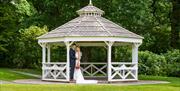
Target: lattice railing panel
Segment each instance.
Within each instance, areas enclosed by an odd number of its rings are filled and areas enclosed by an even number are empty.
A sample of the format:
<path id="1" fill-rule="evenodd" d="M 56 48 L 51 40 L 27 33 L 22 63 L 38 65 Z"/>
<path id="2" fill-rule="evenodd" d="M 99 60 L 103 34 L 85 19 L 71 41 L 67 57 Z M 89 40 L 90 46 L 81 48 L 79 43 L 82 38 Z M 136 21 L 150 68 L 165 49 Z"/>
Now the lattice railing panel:
<path id="1" fill-rule="evenodd" d="M 98 77 L 96 76 L 103 77 L 107 76 L 106 72 L 107 74 L 107 63 L 100 63 L 96 62 L 92 62 L 90 63 L 81 63 L 81 69 L 83 73 L 84 76 L 87 77 L 96 77 L 94 76 Z"/>
<path id="2" fill-rule="evenodd" d="M 66 71 L 67 66 L 66 68 L 66 63 L 65 62 L 51 63 L 53 62 L 49 63 L 43 63 L 43 68 L 42 66 L 43 74 L 43 78 L 44 80 L 49 79 L 50 80 L 51 79 L 62 80 L 66 80 L 67 76 Z"/>
<path id="3" fill-rule="evenodd" d="M 112 73 L 111 74 L 111 79 L 112 81 L 115 80 L 113 81 L 118 80 L 137 80 L 137 72 L 138 68 L 136 63 L 129 63 L 123 62 L 125 63 L 119 62 L 112 62 L 111 69 Z"/>

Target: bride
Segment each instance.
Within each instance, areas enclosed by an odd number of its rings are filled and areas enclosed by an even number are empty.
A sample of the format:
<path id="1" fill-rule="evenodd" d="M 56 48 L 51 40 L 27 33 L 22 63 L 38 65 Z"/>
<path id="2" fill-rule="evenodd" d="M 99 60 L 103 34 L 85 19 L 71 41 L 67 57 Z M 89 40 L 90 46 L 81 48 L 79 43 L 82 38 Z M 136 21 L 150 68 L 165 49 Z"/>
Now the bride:
<path id="1" fill-rule="evenodd" d="M 85 80 L 82 74 L 80 67 L 80 62 L 82 54 L 80 50 L 80 48 L 78 45 L 76 48 L 76 54 L 75 55 L 77 59 L 76 58 L 76 62 L 74 74 L 74 78 L 76 81 L 76 83 L 81 84 L 93 84 L 97 83 L 97 80 Z"/>

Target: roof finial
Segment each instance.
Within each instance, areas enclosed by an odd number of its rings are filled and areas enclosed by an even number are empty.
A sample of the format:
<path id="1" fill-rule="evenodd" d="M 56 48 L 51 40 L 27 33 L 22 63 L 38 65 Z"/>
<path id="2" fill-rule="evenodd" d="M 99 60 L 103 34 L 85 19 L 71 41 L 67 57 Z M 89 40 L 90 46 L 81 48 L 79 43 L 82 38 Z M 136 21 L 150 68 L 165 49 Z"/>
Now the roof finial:
<path id="1" fill-rule="evenodd" d="M 92 2 L 92 0 L 89 0 L 89 5 L 93 5 Z"/>

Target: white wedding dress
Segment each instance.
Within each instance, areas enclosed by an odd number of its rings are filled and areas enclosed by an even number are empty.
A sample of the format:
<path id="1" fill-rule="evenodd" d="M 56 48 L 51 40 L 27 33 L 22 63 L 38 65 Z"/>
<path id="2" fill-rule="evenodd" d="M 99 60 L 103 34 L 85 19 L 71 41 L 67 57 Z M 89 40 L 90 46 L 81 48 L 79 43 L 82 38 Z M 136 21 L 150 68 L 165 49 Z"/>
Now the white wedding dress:
<path id="1" fill-rule="evenodd" d="M 76 80 L 76 83 L 79 84 L 95 84 L 99 82 L 96 80 L 85 80 L 82 74 L 81 69 L 76 69 L 75 67 L 74 76 L 74 80 Z M 78 58 L 79 54 L 76 52 L 75 56 L 76 54 L 76 58 Z M 78 62 L 78 61 L 77 59 L 76 61 L 76 66 Z M 81 58 L 82 53 L 80 56 L 80 60 Z M 79 62 L 80 62 L 80 61 L 79 60 Z"/>

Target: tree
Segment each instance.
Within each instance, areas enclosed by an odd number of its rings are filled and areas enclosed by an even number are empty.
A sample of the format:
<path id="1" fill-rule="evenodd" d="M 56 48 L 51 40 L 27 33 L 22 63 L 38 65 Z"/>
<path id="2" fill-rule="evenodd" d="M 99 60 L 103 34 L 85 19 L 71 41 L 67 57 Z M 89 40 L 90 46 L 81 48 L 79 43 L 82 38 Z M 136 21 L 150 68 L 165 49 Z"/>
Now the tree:
<path id="1" fill-rule="evenodd" d="M 8 64 L 7 62 L 9 55 L 9 44 L 11 41 L 12 40 L 15 38 L 17 30 L 17 27 L 15 27 L 19 24 L 18 19 L 18 15 L 15 11 L 15 7 L 10 3 L 9 4 L 10 0 L 0 0 L 0 65 L 1 67 L 6 65 Z"/>
<path id="2" fill-rule="evenodd" d="M 28 28 L 24 29 L 20 29 L 19 32 L 21 36 L 18 38 L 17 39 L 14 47 L 17 49 L 13 52 L 11 64 L 16 64 L 16 67 L 23 68 L 35 68 L 40 67 L 41 63 L 41 48 L 37 42 L 37 37 L 38 37 L 43 34 L 44 34 L 48 31 L 47 26 L 41 27 L 43 28 L 35 26 L 31 26 Z"/>
<path id="3" fill-rule="evenodd" d="M 180 50 L 180 0 L 171 0 L 172 2 L 173 7 L 171 17 L 171 46 L 174 48 L 179 48 Z"/>

